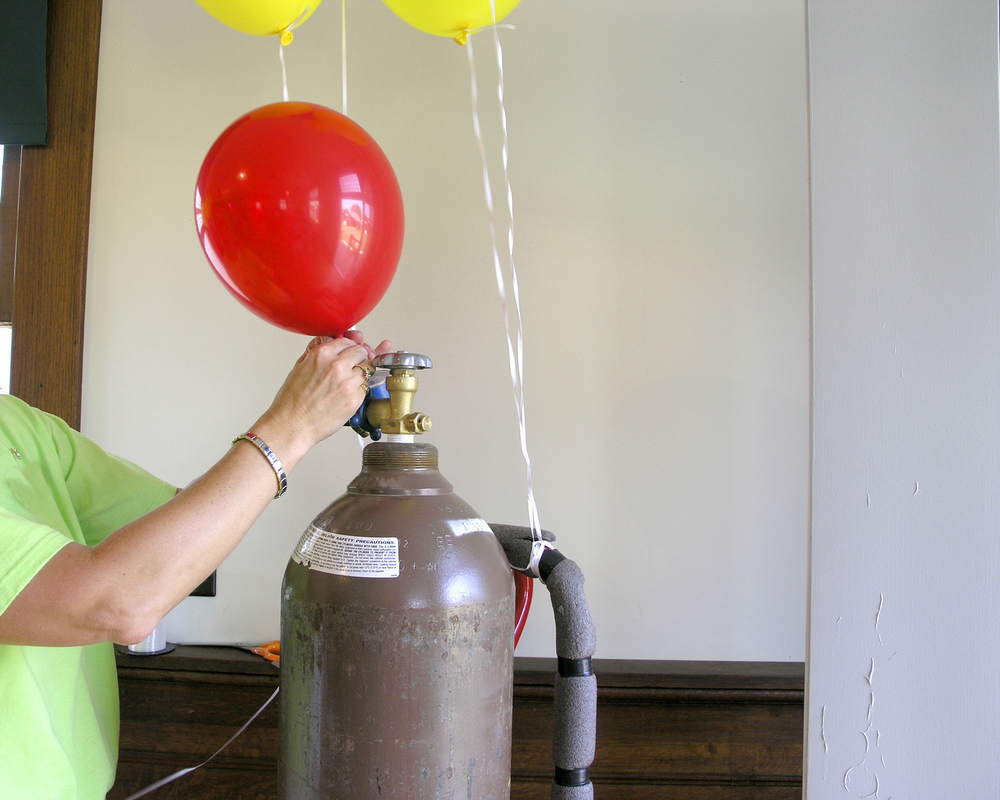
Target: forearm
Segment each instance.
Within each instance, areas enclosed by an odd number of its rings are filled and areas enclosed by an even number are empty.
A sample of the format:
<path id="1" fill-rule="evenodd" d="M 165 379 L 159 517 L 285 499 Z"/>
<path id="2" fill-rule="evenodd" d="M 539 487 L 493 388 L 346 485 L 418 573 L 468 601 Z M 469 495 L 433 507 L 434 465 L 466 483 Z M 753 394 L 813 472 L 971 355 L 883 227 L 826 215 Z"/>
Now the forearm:
<path id="1" fill-rule="evenodd" d="M 113 533 L 93 549 L 72 541 L 49 560 L 0 616 L 0 643 L 31 645 L 78 645 L 107 640 L 129 643 L 139 641 L 232 551 L 277 492 L 275 472 L 260 450 L 242 439 L 208 472 L 160 508 Z M 287 377 L 269 409 L 251 428 L 276 453 L 288 475 L 311 447 L 340 429 L 364 398 L 365 369 L 357 369 L 373 352 L 359 342 L 361 334 L 351 331 L 345 339 L 315 338 Z M 390 342 L 383 342 L 374 352 L 387 352 Z"/>
<path id="2" fill-rule="evenodd" d="M 277 484 L 273 468 L 255 447 L 240 440 L 210 470 L 161 507 L 113 533 L 93 549 L 72 542 L 55 555 L 0 617 L 0 642 L 34 645 L 66 646 L 105 641 L 132 643 L 142 640 L 160 620 L 229 555 L 274 496 Z M 263 419 L 254 426 L 278 455 L 289 474 L 309 447 Z"/>
<path id="3" fill-rule="evenodd" d="M 86 614 L 91 619 L 114 619 L 116 628 L 103 638 L 142 640 L 161 618 L 185 598 L 232 552 L 275 495 L 277 483 L 274 471 L 260 452 L 248 442 L 240 441 L 210 470 L 161 507 L 116 532 L 92 550 L 92 561 L 102 590 L 96 601 L 106 607 L 106 612 Z M 273 440 L 269 443 L 280 458 L 285 471 L 290 474 L 298 460 Z"/>

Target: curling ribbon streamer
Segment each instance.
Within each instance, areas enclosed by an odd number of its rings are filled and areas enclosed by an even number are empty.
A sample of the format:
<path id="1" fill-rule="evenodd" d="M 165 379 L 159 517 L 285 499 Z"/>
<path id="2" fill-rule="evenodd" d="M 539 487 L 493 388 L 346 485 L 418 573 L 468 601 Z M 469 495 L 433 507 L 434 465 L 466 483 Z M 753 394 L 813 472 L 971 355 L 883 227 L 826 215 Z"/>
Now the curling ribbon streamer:
<path id="1" fill-rule="evenodd" d="M 514 234 L 512 190 L 508 170 L 508 137 L 506 116 L 504 104 L 504 85 L 502 51 L 496 23 L 495 2 L 491 0 L 494 18 L 493 29 L 499 77 L 498 94 L 502 127 L 502 159 L 509 217 L 508 240 L 508 250 L 510 257 L 511 288 L 517 317 L 517 340 L 516 352 L 512 340 L 506 287 L 498 249 L 495 216 L 488 165 L 478 112 L 478 93 L 474 57 L 471 36 L 467 38 L 466 44 L 470 66 L 473 119 L 473 126 L 482 159 L 484 187 L 497 283 L 503 311 L 511 377 L 519 426 L 521 451 L 526 465 L 528 514 L 534 540 L 542 541 L 541 525 L 533 491 L 531 464 L 527 446 L 526 422 L 523 385 L 523 334 L 517 274 L 514 261 Z"/>
<path id="2" fill-rule="evenodd" d="M 342 0 L 341 25 L 342 69 L 342 114 L 347 117 L 347 56 L 346 52 L 347 46 L 346 23 L 346 0 Z"/>
<path id="3" fill-rule="evenodd" d="M 280 685 L 274 691 L 267 701 L 256 711 L 244 725 L 211 756 L 199 765 L 180 770 L 152 784 L 139 792 L 129 796 L 126 800 L 136 800 L 171 782 L 204 766 L 217 756 L 224 750 L 263 712 L 279 693 Z"/>
<path id="4" fill-rule="evenodd" d="M 284 36 L 279 37 L 279 56 L 282 74 L 283 92 L 283 101 L 288 103 L 289 99 L 287 76 L 284 54 L 285 43 L 283 40 Z"/>
<path id="5" fill-rule="evenodd" d="M 312 12 L 312 6 L 308 6 L 298 18 L 291 23 L 284 29 L 280 31 L 278 36 L 279 42 L 279 59 L 281 64 L 283 88 L 283 98 L 284 102 L 289 102 L 289 96 L 284 54 L 284 48 L 293 41 L 293 35 L 292 31 L 306 19 Z"/>

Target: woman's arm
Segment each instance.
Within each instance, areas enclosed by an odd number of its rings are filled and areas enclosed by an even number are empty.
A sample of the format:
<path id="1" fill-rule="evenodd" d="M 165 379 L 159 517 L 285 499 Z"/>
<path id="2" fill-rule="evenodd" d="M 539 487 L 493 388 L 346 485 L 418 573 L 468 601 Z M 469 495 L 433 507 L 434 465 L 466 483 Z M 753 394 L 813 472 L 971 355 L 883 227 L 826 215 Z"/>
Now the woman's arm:
<path id="1" fill-rule="evenodd" d="M 108 641 L 130 644 L 143 640 L 161 619 L 213 571 L 237 545 L 277 491 L 275 472 L 257 447 L 241 439 L 210 470 L 161 507 L 113 533 L 93 549 L 73 542 L 65 546 L 43 567 L 0 616 L 0 643 L 63 646 Z M 250 428 L 277 455 L 289 475 L 304 454 L 341 427 L 363 401 L 364 370 L 354 368 L 365 363 L 373 353 L 354 330 L 344 339 L 315 338 L 288 376 L 269 409 Z M 375 352 L 387 352 L 390 343 L 384 341 Z"/>

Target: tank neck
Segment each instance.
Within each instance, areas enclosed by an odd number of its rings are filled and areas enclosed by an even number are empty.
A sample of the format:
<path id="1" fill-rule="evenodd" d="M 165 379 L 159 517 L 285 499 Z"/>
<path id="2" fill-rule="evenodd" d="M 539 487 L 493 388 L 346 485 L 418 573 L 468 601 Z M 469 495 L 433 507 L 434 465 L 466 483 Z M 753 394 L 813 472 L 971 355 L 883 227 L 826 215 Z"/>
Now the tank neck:
<path id="1" fill-rule="evenodd" d="M 368 444 L 363 451 L 363 469 L 380 470 L 437 470 L 439 466 L 438 451 L 435 446 L 424 443 L 385 441 Z"/>
<path id="2" fill-rule="evenodd" d="M 376 442 L 366 446 L 363 452 L 362 470 L 348 486 L 348 492 L 356 494 L 393 495 L 436 495 L 453 493 L 453 487 L 438 471 L 438 451 L 435 446 L 423 443 Z"/>

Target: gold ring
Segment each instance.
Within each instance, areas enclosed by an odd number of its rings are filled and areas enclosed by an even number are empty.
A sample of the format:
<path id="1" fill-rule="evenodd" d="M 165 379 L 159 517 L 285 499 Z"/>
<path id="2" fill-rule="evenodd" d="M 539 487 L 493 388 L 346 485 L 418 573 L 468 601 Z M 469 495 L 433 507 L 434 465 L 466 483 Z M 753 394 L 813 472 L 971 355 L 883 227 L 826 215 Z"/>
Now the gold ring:
<path id="1" fill-rule="evenodd" d="M 370 387 L 366 380 L 365 382 L 362 383 L 361 387 L 364 391 L 366 395 L 370 393 Z"/>

